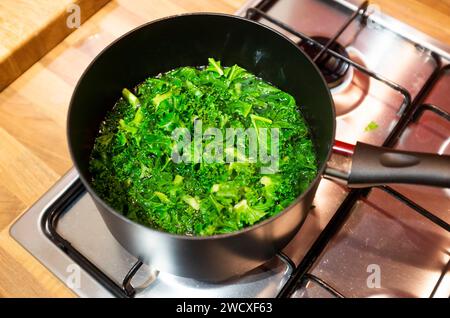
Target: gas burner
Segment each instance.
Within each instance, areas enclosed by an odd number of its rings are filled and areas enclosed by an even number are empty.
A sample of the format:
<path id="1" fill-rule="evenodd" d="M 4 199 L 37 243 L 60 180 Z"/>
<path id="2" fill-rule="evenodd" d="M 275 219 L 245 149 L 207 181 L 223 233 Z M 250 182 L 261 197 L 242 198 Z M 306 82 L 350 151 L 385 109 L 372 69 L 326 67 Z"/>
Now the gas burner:
<path id="1" fill-rule="evenodd" d="M 362 104 L 369 94 L 371 78 L 356 68 L 350 67 L 342 83 L 339 85 L 331 89 L 335 106 L 336 116 L 342 116 L 348 114 Z M 348 47 L 346 51 L 352 61 L 366 68 L 366 63 L 364 62 L 363 55 L 360 51 L 353 47 Z"/>
<path id="2" fill-rule="evenodd" d="M 329 88 L 335 88 L 344 83 L 351 80 L 352 67 L 346 62 L 329 54 L 325 53 L 315 62 L 328 83 Z M 308 41 L 301 41 L 298 45 L 307 55 L 313 58 L 320 52 L 321 48 Z M 340 44 L 334 41 L 329 48 L 333 51 L 349 59 L 349 55 L 344 47 Z M 310 38 L 323 45 L 327 45 L 330 40 L 330 38 L 319 36 L 315 36 Z"/>

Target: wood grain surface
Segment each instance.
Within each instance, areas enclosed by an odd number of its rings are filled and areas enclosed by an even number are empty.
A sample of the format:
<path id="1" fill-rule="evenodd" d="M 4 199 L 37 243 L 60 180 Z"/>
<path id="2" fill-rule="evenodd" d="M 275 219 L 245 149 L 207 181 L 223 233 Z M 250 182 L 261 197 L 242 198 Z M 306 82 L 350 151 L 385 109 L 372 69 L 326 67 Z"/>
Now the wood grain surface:
<path id="1" fill-rule="evenodd" d="M 74 86 L 82 72 L 99 51 L 114 39 L 133 28 L 148 21 L 169 15 L 197 11 L 207 11 L 233 13 L 243 4 L 244 0 L 222 0 L 218 1 L 196 0 L 189 1 L 183 0 L 116 0 L 109 3 L 30 68 L 0 94 L 0 297 L 67 297 L 75 295 L 9 236 L 9 224 L 44 193 L 72 166 L 67 149 L 65 130 L 67 108 Z"/>
<path id="2" fill-rule="evenodd" d="M 450 44 L 450 0 L 371 0 L 370 3 L 378 5 L 384 13 L 393 16 L 402 21 L 416 28 L 422 32 L 444 43 Z"/>
<path id="3" fill-rule="evenodd" d="M 44 193 L 72 166 L 67 149 L 65 130 L 67 107 L 75 84 L 85 68 L 98 52 L 114 39 L 133 28 L 145 22 L 168 15 L 197 11 L 209 11 L 233 13 L 246 1 L 243 0 L 112 0 L 19 77 L 0 94 L 0 297 L 57 297 L 74 296 L 71 292 L 36 260 L 23 249 L 9 235 L 9 224 Z M 375 0 L 387 13 L 407 22 L 450 45 L 449 1 L 423 0 L 401 0 L 397 1 Z"/>
<path id="4" fill-rule="evenodd" d="M 70 17 L 72 12 L 70 6 L 74 4 L 78 5 L 80 9 L 80 23 L 84 21 L 101 8 L 108 0 L 17 0 L 2 0 L 0 3 L 0 91 L 15 79 L 75 29 L 68 26 L 67 21 Z"/>

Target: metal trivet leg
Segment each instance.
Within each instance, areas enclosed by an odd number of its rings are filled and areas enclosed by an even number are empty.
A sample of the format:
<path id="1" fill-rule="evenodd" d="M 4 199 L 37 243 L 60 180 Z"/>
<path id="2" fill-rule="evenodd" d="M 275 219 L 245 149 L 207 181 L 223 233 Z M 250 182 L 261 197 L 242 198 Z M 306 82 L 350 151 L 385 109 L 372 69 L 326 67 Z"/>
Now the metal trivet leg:
<path id="1" fill-rule="evenodd" d="M 136 293 L 136 289 L 132 286 L 131 281 L 132 279 L 144 263 L 142 261 L 138 260 L 132 267 L 128 273 L 126 275 L 122 283 L 122 288 L 125 294 L 129 297 L 134 297 Z"/>

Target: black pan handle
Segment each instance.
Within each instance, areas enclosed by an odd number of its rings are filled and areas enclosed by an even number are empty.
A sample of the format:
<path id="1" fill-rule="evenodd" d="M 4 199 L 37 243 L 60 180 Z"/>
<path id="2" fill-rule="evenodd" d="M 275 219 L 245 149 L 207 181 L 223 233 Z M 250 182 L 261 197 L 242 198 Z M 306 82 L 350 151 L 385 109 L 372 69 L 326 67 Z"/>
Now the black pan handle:
<path id="1" fill-rule="evenodd" d="M 396 183 L 417 184 L 444 187 L 450 187 L 450 156 L 426 153 L 412 152 L 397 150 L 389 148 L 380 147 L 358 142 L 353 150 L 351 169 L 348 175 L 348 187 L 367 187 L 390 183 Z"/>

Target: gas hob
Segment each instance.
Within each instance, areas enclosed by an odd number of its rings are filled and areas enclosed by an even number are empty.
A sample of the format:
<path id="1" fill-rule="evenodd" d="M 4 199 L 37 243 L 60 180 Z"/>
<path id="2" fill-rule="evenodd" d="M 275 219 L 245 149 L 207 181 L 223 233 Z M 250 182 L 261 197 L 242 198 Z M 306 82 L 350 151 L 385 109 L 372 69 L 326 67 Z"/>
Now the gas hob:
<path id="1" fill-rule="evenodd" d="M 396 185 L 353 190 L 331 180 L 323 179 L 316 194 L 313 207 L 298 234 L 288 246 L 272 260 L 240 278 L 222 284 L 212 284 L 174 276 L 142 263 L 123 249 L 108 231 L 92 201 L 73 168 L 11 227 L 11 235 L 77 294 L 83 297 L 319 297 L 448 297 L 450 293 L 449 257 L 450 245 L 450 190 L 423 186 Z M 278 30 L 297 43 L 309 55 L 316 60 L 332 92 L 337 114 L 336 139 L 353 144 L 358 141 L 400 149 L 445 154 L 450 154 L 450 48 L 383 14 L 379 8 L 357 1 L 284 0 L 272 1 L 256 0 L 247 2 L 236 14 L 264 23 Z M 349 165 L 346 158 L 334 155 L 329 165 L 342 169 Z"/>

